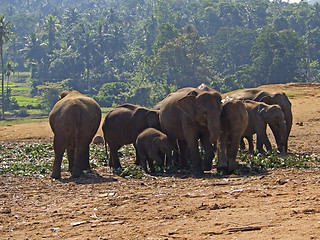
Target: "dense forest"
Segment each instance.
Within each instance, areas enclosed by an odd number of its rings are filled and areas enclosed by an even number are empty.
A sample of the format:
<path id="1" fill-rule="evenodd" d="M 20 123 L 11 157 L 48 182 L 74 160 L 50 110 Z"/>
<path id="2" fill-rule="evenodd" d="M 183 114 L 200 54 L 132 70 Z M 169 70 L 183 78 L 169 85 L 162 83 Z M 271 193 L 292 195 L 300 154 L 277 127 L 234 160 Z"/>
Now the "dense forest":
<path id="1" fill-rule="evenodd" d="M 48 110 L 55 101 L 57 94 L 61 89 L 75 89 L 96 99 L 102 107 L 108 107 L 127 102 L 152 107 L 170 92 L 185 86 L 196 86 L 203 82 L 222 92 L 268 84 L 294 82 L 320 82 L 320 3 L 310 4 L 306 2 L 290 3 L 279 0 L 272 1 L 258 0 L 84 0 L 1 0 L 0 14 L 5 16 L 2 21 L 11 23 L 12 31 L 17 34 L 9 37 L 11 41 L 3 41 L 4 66 L 14 68 L 14 72 L 29 72 L 32 83 L 32 94 L 46 96 Z"/>

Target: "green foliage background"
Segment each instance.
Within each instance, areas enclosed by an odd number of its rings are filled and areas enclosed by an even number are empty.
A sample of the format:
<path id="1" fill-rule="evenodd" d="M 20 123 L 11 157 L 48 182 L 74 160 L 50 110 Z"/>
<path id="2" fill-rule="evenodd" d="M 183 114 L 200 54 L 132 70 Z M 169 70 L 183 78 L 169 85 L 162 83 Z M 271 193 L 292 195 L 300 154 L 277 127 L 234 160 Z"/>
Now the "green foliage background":
<path id="1" fill-rule="evenodd" d="M 6 14 L 6 19 L 12 23 L 12 30 L 18 34 L 4 44 L 5 63 L 11 62 L 16 74 L 10 74 L 13 80 L 18 72 L 30 72 L 29 82 L 30 86 L 30 97 L 40 96 L 39 107 L 48 113 L 56 100 L 56 93 L 62 89 L 74 89 L 93 97 L 100 103 L 101 107 L 109 107 L 127 102 L 151 107 L 175 89 L 187 86 L 196 86 L 200 83 L 204 82 L 222 92 L 268 84 L 294 82 L 319 82 L 320 34 L 320 3 L 310 4 L 304 1 L 297 3 L 290 3 L 286 1 L 244 0 L 228 1 L 224 0 L 87 0 L 51 0 L 3 0 L 0 6 L 0 14 Z M 14 101 L 8 93 L 6 99 Z M 14 107 L 8 103 L 8 109 Z"/>

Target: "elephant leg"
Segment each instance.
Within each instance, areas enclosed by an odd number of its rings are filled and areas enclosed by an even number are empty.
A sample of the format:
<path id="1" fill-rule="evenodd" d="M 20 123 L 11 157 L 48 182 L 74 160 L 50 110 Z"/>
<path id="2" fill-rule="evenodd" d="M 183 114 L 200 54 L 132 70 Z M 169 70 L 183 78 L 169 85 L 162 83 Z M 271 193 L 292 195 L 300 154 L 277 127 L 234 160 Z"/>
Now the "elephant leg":
<path id="1" fill-rule="evenodd" d="M 85 150 L 86 152 L 86 150 L 78 146 L 76 146 L 74 152 L 75 150 L 74 159 L 74 163 L 72 173 L 72 177 L 75 178 L 76 178 L 80 177 L 83 171 L 84 162 L 84 158 L 86 155 Z"/>
<path id="2" fill-rule="evenodd" d="M 213 159 L 215 156 L 214 152 L 214 148 L 210 140 L 210 136 L 207 137 L 201 138 L 200 139 L 201 143 L 205 151 L 204 159 L 201 164 L 202 170 L 206 171 L 210 171 L 212 168 L 213 163 Z"/>
<path id="3" fill-rule="evenodd" d="M 169 167 L 168 166 L 172 165 L 172 152 L 169 152 L 165 154 L 163 166 Z"/>
<path id="4" fill-rule="evenodd" d="M 192 172 L 197 175 L 203 174 L 203 170 L 201 168 L 201 157 L 199 152 L 198 141 L 196 140 L 194 141 L 189 141 L 187 146 L 190 154 L 192 166 Z"/>
<path id="5" fill-rule="evenodd" d="M 220 135 L 220 139 L 218 143 L 218 157 L 217 170 L 218 172 L 222 171 L 223 172 L 227 172 L 228 166 L 228 164 L 226 154 L 226 139 L 225 135 L 221 136 Z"/>
<path id="6" fill-rule="evenodd" d="M 237 161 L 236 160 L 237 154 L 238 152 L 241 139 L 241 137 L 239 136 L 233 136 L 230 142 L 230 144 L 228 144 L 227 156 L 228 166 L 228 172 L 233 172 L 239 165 Z"/>
<path id="7" fill-rule="evenodd" d="M 240 141 L 240 148 L 241 150 L 245 150 L 245 146 L 244 137 L 242 137 Z"/>
<path id="8" fill-rule="evenodd" d="M 180 153 L 180 160 L 179 158 L 181 168 L 183 169 L 187 169 L 188 167 L 187 156 L 187 152 L 188 148 L 187 147 L 187 143 L 185 141 L 179 140 L 178 141 Z"/>
<path id="9" fill-rule="evenodd" d="M 120 159 L 119 161 L 118 151 L 120 147 L 115 145 L 109 145 L 110 149 L 110 159 L 109 166 L 114 169 L 116 169 L 121 168 Z"/>
<path id="10" fill-rule="evenodd" d="M 157 151 L 153 151 L 149 153 L 150 161 L 151 159 L 151 165 L 149 161 L 149 167 L 151 172 L 154 172 L 154 167 L 153 160 L 155 161 L 157 166 L 162 167 L 164 164 L 164 156 L 163 154 L 159 154 Z"/>
<path id="11" fill-rule="evenodd" d="M 257 134 L 257 148 L 259 152 L 264 153 L 265 153 L 264 148 L 263 150 L 263 145 L 265 145 L 265 146 L 267 150 L 267 151 L 271 151 L 272 149 L 271 144 L 266 134 Z"/>
<path id="12" fill-rule="evenodd" d="M 135 144 L 133 144 L 134 147 L 136 151 L 136 156 L 135 165 L 140 165 L 140 160 L 141 162 L 140 157 L 138 153 L 137 148 Z"/>
<path id="13" fill-rule="evenodd" d="M 179 153 L 179 149 L 177 141 L 175 139 L 173 146 L 174 146 L 172 156 L 172 161 L 170 162 L 166 162 L 167 167 L 168 166 L 172 164 L 174 165 L 178 165 L 179 163 L 179 157 L 180 159 Z"/>
<path id="14" fill-rule="evenodd" d="M 68 170 L 71 174 L 73 169 L 74 163 L 74 153 L 75 155 L 74 149 L 68 148 L 67 150 L 67 154 L 68 158 L 69 168 Z"/>
<path id="15" fill-rule="evenodd" d="M 63 155 L 65 150 L 65 146 L 60 143 L 65 142 L 64 139 L 62 139 L 58 137 L 55 135 L 54 138 L 54 146 L 55 158 L 54 160 L 52 173 L 51 177 L 56 179 L 60 179 L 61 177 L 61 166 Z"/>
<path id="16" fill-rule="evenodd" d="M 91 170 L 89 158 L 90 147 L 88 143 L 84 149 L 84 154 L 81 162 L 82 164 L 82 169 L 85 170 L 89 170 L 89 171 Z"/>
<path id="17" fill-rule="evenodd" d="M 139 165 L 141 165 L 141 166 L 145 172 L 148 172 L 147 165 L 147 160 L 149 163 L 150 164 L 149 160 L 146 154 L 147 153 L 145 153 L 141 151 L 138 152 L 138 153 L 140 157 L 140 161 Z"/>
<path id="18" fill-rule="evenodd" d="M 252 134 L 251 136 L 247 136 L 246 138 L 248 142 L 249 146 L 248 152 L 249 151 L 251 153 L 252 153 L 254 149 L 253 140 Z"/>

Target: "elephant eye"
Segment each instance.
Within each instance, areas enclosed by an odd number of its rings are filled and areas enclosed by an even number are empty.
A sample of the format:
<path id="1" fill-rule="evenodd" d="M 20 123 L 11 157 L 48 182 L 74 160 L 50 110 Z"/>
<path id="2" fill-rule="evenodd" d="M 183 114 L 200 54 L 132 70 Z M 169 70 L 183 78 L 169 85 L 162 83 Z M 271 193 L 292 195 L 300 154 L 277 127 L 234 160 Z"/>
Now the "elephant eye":
<path id="1" fill-rule="evenodd" d="M 206 118 L 207 117 L 207 113 L 205 112 L 204 111 L 202 115 L 204 115 L 202 116 Z"/>

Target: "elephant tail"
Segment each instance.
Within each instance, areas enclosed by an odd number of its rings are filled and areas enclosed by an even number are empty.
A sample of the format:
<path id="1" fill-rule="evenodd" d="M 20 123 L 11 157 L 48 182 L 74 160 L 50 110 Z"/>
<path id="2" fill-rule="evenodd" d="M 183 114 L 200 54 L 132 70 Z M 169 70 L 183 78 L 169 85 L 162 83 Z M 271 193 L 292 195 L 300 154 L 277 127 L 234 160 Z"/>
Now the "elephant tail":
<path id="1" fill-rule="evenodd" d="M 80 106 L 75 104 L 73 107 L 73 111 L 74 131 L 74 140 L 75 148 L 79 147 L 80 145 L 80 141 L 84 138 L 82 137 L 81 137 L 82 119 L 82 110 Z"/>

